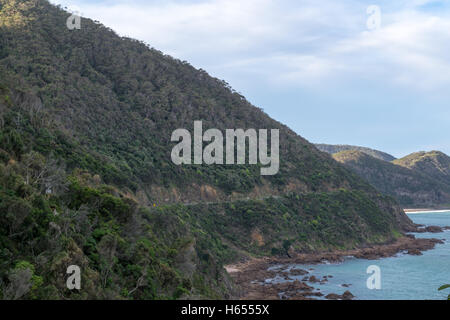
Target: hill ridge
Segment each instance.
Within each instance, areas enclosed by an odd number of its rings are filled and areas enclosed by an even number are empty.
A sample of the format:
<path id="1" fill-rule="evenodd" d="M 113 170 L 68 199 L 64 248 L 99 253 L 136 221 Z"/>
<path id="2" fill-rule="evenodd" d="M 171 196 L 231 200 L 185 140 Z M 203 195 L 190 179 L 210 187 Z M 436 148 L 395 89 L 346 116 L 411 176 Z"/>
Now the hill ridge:
<path id="1" fill-rule="evenodd" d="M 377 150 L 365 147 L 349 145 L 341 145 L 319 144 L 315 144 L 315 145 L 318 149 L 322 151 L 330 154 L 334 154 L 343 151 L 350 150 L 354 150 L 361 151 L 378 159 L 390 162 L 396 159 L 395 157 L 387 153 Z"/>
<path id="2" fill-rule="evenodd" d="M 395 197 L 403 206 L 435 207 L 450 205 L 450 180 L 438 179 L 417 168 L 404 166 L 397 164 L 401 159 L 392 162 L 388 162 L 375 158 L 360 151 L 352 150 L 337 153 L 332 156 L 337 160 L 342 163 L 372 184 L 376 188 L 383 193 Z"/>

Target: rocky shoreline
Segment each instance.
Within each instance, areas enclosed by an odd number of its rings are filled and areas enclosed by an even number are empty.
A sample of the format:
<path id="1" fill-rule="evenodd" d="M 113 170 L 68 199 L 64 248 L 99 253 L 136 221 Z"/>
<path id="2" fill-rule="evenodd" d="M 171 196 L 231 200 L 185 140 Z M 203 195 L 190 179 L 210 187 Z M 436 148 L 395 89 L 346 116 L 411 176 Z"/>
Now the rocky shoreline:
<path id="1" fill-rule="evenodd" d="M 300 253 L 291 255 L 291 258 L 280 258 L 268 257 L 248 260 L 244 262 L 225 267 L 239 289 L 236 298 L 246 300 L 277 300 L 281 299 L 294 300 L 313 300 L 323 297 L 329 300 L 349 300 L 354 298 L 350 291 L 346 291 L 343 295 L 331 294 L 326 296 L 309 284 L 326 282 L 333 275 L 325 276 L 319 279 L 313 276 L 307 277 L 308 271 L 300 269 L 291 269 L 287 271 L 278 270 L 275 266 L 281 265 L 285 266 L 299 264 L 317 264 L 329 262 L 341 262 L 348 256 L 370 260 L 391 257 L 401 252 L 412 255 L 421 255 L 423 251 L 431 250 L 439 243 L 444 243 L 437 239 L 418 239 L 411 235 L 406 235 L 395 242 L 381 245 L 374 245 L 356 249 L 343 251 L 333 251 L 317 253 Z M 283 282 L 267 282 L 266 279 L 279 278 Z M 289 276 L 305 276 L 302 280 L 294 279 Z M 433 227 L 433 232 L 440 232 L 437 228 Z M 350 285 L 343 284 L 344 288 Z"/>

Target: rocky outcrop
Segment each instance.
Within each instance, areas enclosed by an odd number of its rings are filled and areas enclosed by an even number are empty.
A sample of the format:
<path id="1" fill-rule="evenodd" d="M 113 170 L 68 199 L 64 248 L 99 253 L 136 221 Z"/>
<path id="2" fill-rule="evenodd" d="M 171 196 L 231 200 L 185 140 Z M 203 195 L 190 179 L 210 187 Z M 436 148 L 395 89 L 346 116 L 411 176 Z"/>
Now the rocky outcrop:
<path id="1" fill-rule="evenodd" d="M 421 233 L 442 233 L 446 228 L 450 228 L 448 227 L 444 227 L 444 228 L 437 226 L 428 226 L 426 227 L 420 227 L 414 232 Z"/>
<path id="2" fill-rule="evenodd" d="M 325 296 L 326 299 L 331 300 L 351 300 L 356 297 L 349 291 L 345 291 L 342 295 L 332 293 Z"/>

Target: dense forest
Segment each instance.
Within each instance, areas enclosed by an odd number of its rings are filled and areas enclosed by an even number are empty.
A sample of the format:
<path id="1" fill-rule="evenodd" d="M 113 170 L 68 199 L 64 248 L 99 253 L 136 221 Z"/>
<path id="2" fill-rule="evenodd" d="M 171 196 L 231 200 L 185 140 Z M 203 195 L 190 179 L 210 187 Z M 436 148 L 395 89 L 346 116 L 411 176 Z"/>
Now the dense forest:
<path id="1" fill-rule="evenodd" d="M 80 30 L 68 30 L 66 23 L 69 13 L 43 0 L 0 0 L 0 299 L 137 299 L 222 298 L 236 297 L 236 289 L 223 268 L 225 264 L 251 256 L 286 255 L 288 251 L 311 252 L 332 249 L 342 249 L 395 240 L 412 227 L 411 222 L 392 198 L 382 195 L 362 179 L 283 125 L 270 118 L 227 84 L 184 62 L 172 58 L 137 40 L 120 37 L 102 24 L 83 18 Z M 259 165 L 207 165 L 176 166 L 170 161 L 171 133 L 180 127 L 191 130 L 195 120 L 202 120 L 205 127 L 223 130 L 230 128 L 280 129 L 280 173 L 274 176 L 261 177 Z M 69 291 L 66 286 L 66 267 L 77 264 L 82 270 L 82 290 Z"/>

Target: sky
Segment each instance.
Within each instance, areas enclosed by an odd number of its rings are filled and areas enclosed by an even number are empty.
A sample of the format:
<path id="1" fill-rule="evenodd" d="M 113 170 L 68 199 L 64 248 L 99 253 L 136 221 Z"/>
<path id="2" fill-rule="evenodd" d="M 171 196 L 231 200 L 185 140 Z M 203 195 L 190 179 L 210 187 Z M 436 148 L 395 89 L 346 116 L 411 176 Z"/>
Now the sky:
<path id="1" fill-rule="evenodd" d="M 113 29 L 120 35 L 142 40 L 158 50 L 203 69 L 213 76 L 225 80 L 252 103 L 311 142 L 320 143 L 359 145 L 378 149 L 399 157 L 418 151 L 440 150 L 450 155 L 450 1 L 412 0 L 199 0 L 50 0 L 55 4 L 80 12 L 82 16 L 96 20 Z"/>

